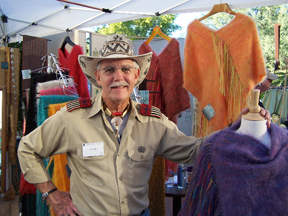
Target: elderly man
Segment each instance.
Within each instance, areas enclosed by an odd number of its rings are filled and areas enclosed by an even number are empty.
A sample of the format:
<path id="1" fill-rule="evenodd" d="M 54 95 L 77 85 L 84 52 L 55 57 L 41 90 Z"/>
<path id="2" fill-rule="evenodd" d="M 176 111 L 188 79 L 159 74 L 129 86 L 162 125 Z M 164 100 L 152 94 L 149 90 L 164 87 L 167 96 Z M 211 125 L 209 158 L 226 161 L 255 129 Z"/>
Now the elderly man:
<path id="1" fill-rule="evenodd" d="M 137 56 L 133 56 L 132 49 L 123 35 L 113 35 L 108 37 L 101 51 L 101 57 L 97 58 L 83 56 L 79 56 L 79 61 L 84 73 L 90 81 L 101 90 L 101 94 L 92 99 L 79 99 L 69 103 L 53 116 L 46 120 L 43 124 L 28 135 L 22 138 L 18 152 L 19 159 L 24 176 L 27 181 L 34 184 L 58 215 L 150 215 L 148 208 L 149 203 L 148 196 L 148 182 L 154 160 L 158 155 L 177 163 L 193 163 L 205 138 L 188 137 L 178 130 L 176 125 L 172 122 L 155 107 L 131 101 L 130 96 L 134 87 L 139 85 L 144 79 L 149 69 L 152 53 Z M 70 180 L 70 193 L 57 190 L 45 168 L 42 159 L 52 155 L 67 153 L 68 164 L 72 172 Z M 263 109 L 261 114 L 270 120 L 270 115 Z"/>

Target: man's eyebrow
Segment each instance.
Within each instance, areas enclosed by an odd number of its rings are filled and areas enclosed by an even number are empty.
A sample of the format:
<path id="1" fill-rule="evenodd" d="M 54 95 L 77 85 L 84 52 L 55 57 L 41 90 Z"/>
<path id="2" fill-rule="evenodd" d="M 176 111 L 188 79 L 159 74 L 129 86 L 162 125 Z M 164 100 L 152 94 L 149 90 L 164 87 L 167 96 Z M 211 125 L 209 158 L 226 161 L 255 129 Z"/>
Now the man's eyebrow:
<path id="1" fill-rule="evenodd" d="M 101 69 L 107 69 L 111 67 L 115 67 L 112 65 L 108 65 L 103 68 Z"/>
<path id="2" fill-rule="evenodd" d="M 101 69 L 105 69 L 112 68 L 110 67 L 116 68 L 116 67 L 112 65 L 108 65 L 103 68 Z M 134 67 L 134 66 L 127 64 L 123 65 L 122 64 L 121 68 L 126 67 Z"/>

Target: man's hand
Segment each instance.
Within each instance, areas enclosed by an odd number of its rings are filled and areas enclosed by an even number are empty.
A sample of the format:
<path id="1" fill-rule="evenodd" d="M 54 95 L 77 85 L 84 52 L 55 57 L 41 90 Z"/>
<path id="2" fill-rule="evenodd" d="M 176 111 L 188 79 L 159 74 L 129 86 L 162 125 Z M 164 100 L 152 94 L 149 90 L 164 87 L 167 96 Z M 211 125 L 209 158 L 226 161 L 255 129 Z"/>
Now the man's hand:
<path id="1" fill-rule="evenodd" d="M 81 215 L 77 209 L 74 205 L 72 201 L 72 199 L 70 195 L 70 192 L 65 192 L 57 190 L 48 196 L 46 199 L 48 203 L 52 208 L 57 215 L 60 216 L 68 216 L 66 215 L 72 216 Z"/>
<path id="2" fill-rule="evenodd" d="M 271 123 L 271 118 L 270 113 L 269 111 L 264 109 L 261 106 L 260 115 L 262 116 L 266 119 L 264 120 L 267 120 L 267 128 L 269 128 Z M 244 108 L 240 113 L 236 120 L 232 123 L 232 124 L 241 120 L 242 116 L 242 115 L 247 114 L 249 110 L 248 108 Z"/>

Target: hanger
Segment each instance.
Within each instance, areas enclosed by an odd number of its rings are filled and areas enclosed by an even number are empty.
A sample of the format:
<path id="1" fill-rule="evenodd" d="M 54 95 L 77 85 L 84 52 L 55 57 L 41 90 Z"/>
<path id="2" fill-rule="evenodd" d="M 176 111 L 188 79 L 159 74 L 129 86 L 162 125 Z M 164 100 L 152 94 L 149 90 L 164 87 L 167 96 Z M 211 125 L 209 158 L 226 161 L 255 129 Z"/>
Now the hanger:
<path id="1" fill-rule="evenodd" d="M 219 12 L 225 12 L 232 15 L 237 15 L 235 14 L 237 13 L 230 9 L 230 8 L 227 3 L 224 3 L 220 4 L 215 4 L 210 12 L 206 15 L 198 19 L 200 21 L 204 20 L 205 19 L 210 16 Z"/>
<path id="2" fill-rule="evenodd" d="M 75 43 L 73 42 L 72 41 L 70 37 L 68 36 L 67 35 L 64 39 L 63 43 L 62 44 L 61 48 L 60 48 L 63 53 L 65 52 L 65 46 L 67 43 L 73 47 L 74 45 L 75 47 Z"/>
<path id="3" fill-rule="evenodd" d="M 165 35 L 161 30 L 159 26 L 155 26 L 153 29 L 151 36 L 146 40 L 146 44 L 149 44 L 152 40 L 157 34 L 169 42 L 172 40 L 169 36 Z"/>

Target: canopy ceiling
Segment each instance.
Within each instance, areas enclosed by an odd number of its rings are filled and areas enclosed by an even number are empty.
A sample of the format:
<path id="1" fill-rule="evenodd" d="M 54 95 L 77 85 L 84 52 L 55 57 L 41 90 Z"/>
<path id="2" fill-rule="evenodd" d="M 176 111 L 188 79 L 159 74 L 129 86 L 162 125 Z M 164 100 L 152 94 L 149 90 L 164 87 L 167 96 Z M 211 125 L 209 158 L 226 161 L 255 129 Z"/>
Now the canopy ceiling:
<path id="1" fill-rule="evenodd" d="M 105 12 L 97 10 L 53 0 L 0 0 L 0 7 L 1 22 L 0 31 L 0 38 L 9 38 L 8 41 L 11 42 L 22 40 L 21 35 L 27 35 L 41 37 L 59 33 L 68 30 L 81 29 L 87 27 L 95 26 L 123 21 L 131 20 L 151 16 L 155 16 L 156 13 L 163 14 L 176 14 L 188 12 L 210 11 L 214 4 L 227 3 L 231 9 L 283 4 L 288 3 L 288 0 L 228 0 L 224 1 L 218 0 L 96 0 L 70 0 L 74 2 L 99 8 L 109 9 Z M 7 16 L 7 22 L 4 21 Z"/>

